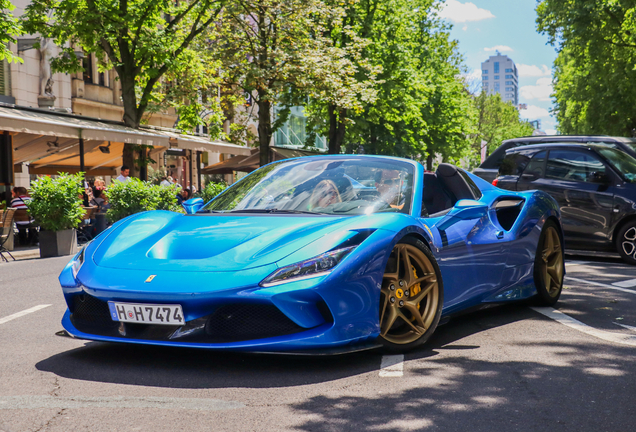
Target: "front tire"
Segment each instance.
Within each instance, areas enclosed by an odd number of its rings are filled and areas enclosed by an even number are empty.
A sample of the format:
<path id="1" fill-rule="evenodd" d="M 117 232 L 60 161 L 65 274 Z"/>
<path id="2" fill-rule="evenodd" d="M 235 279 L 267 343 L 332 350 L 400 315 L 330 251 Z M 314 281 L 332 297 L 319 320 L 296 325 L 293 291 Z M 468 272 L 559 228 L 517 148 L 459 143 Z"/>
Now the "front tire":
<path id="1" fill-rule="evenodd" d="M 552 306 L 557 302 L 561 294 L 563 285 L 563 280 L 565 272 L 563 246 L 561 242 L 558 225 L 552 220 L 548 220 L 544 225 L 539 240 L 535 258 L 534 271 L 534 280 L 537 291 L 537 298 L 540 304 L 546 306 Z"/>
<path id="2" fill-rule="evenodd" d="M 428 340 L 438 325 L 441 315 L 443 303 L 443 286 L 440 269 L 432 253 L 421 240 L 409 237 L 400 241 L 393 249 L 389 258 L 383 279 L 380 298 L 380 342 L 389 350 L 399 352 L 407 351 L 421 345 Z"/>
<path id="3" fill-rule="evenodd" d="M 616 246 L 621 258 L 629 264 L 636 265 L 636 221 L 631 221 L 624 225 L 618 233 L 616 240 Z"/>

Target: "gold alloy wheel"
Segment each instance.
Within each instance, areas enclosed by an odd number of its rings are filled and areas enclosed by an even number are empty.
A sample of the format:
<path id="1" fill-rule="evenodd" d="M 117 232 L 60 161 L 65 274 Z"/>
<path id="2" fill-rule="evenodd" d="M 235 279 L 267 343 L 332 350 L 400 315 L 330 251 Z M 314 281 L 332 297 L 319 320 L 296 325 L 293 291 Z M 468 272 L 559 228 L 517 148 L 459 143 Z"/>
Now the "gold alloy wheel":
<path id="1" fill-rule="evenodd" d="M 559 235 L 555 227 L 547 226 L 543 239 L 543 243 L 540 248 L 541 252 L 541 258 L 539 262 L 539 271 L 544 283 L 545 289 L 550 297 L 554 297 L 559 294 L 563 283 L 564 272 L 563 271 L 563 254 Z"/>
<path id="2" fill-rule="evenodd" d="M 439 300 L 439 286 L 433 265 L 420 249 L 410 244 L 398 244 L 392 251 L 382 285 L 380 303 L 380 333 L 383 338 L 391 343 L 403 345 L 411 343 L 419 339 L 427 331 L 434 321 L 437 312 Z"/>

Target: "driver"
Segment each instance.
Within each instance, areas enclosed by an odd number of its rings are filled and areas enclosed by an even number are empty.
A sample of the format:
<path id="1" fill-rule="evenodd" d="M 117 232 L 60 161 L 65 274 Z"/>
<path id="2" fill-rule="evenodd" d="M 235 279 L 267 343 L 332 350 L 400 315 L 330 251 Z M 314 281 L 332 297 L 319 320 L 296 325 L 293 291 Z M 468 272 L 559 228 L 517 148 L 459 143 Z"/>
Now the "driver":
<path id="1" fill-rule="evenodd" d="M 391 206 L 391 207 L 401 209 L 405 203 L 400 203 L 400 192 L 403 180 L 401 178 L 399 170 L 378 170 L 375 175 L 375 184 L 376 188 L 380 194 L 381 199 Z"/>
<path id="2" fill-rule="evenodd" d="M 324 208 L 330 205 L 342 202 L 338 189 L 333 181 L 325 179 L 319 182 L 315 188 L 309 200 L 308 209 L 311 210 L 318 207 Z"/>

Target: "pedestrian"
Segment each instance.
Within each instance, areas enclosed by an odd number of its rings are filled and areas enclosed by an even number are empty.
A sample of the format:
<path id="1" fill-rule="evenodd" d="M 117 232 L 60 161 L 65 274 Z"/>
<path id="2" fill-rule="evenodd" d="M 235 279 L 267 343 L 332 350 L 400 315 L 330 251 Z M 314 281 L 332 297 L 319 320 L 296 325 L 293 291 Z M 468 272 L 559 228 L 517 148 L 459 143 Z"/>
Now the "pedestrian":
<path id="1" fill-rule="evenodd" d="M 160 183 L 161 186 L 170 186 L 172 183 L 172 177 L 168 177 L 164 176 L 163 175 L 162 180 Z"/>
<path id="2" fill-rule="evenodd" d="M 129 167 L 125 165 L 122 165 L 121 169 L 121 173 L 116 179 L 117 181 L 124 182 L 128 182 L 130 179 L 129 175 L 130 171 Z"/>
<path id="3" fill-rule="evenodd" d="M 21 245 L 35 244 L 37 237 L 37 230 L 33 225 L 34 219 L 30 217 L 28 220 L 14 221 L 18 230 L 18 243 Z M 28 195 L 27 188 L 17 186 L 12 189 L 12 194 L 11 207 L 20 210 L 28 210 L 27 203 L 32 199 Z"/>

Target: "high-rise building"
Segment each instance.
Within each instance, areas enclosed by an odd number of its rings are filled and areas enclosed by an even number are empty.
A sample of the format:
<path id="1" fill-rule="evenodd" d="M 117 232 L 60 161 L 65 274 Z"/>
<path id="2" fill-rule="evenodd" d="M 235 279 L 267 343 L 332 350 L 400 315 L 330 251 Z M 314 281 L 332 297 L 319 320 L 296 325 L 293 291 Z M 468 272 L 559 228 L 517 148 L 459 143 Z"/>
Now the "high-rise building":
<path id="1" fill-rule="evenodd" d="M 497 50 L 496 54 L 481 64 L 482 70 L 482 90 L 489 94 L 499 93 L 503 101 L 510 102 L 517 107 L 518 103 L 518 72 L 515 64 L 508 56 L 500 54 Z"/>

